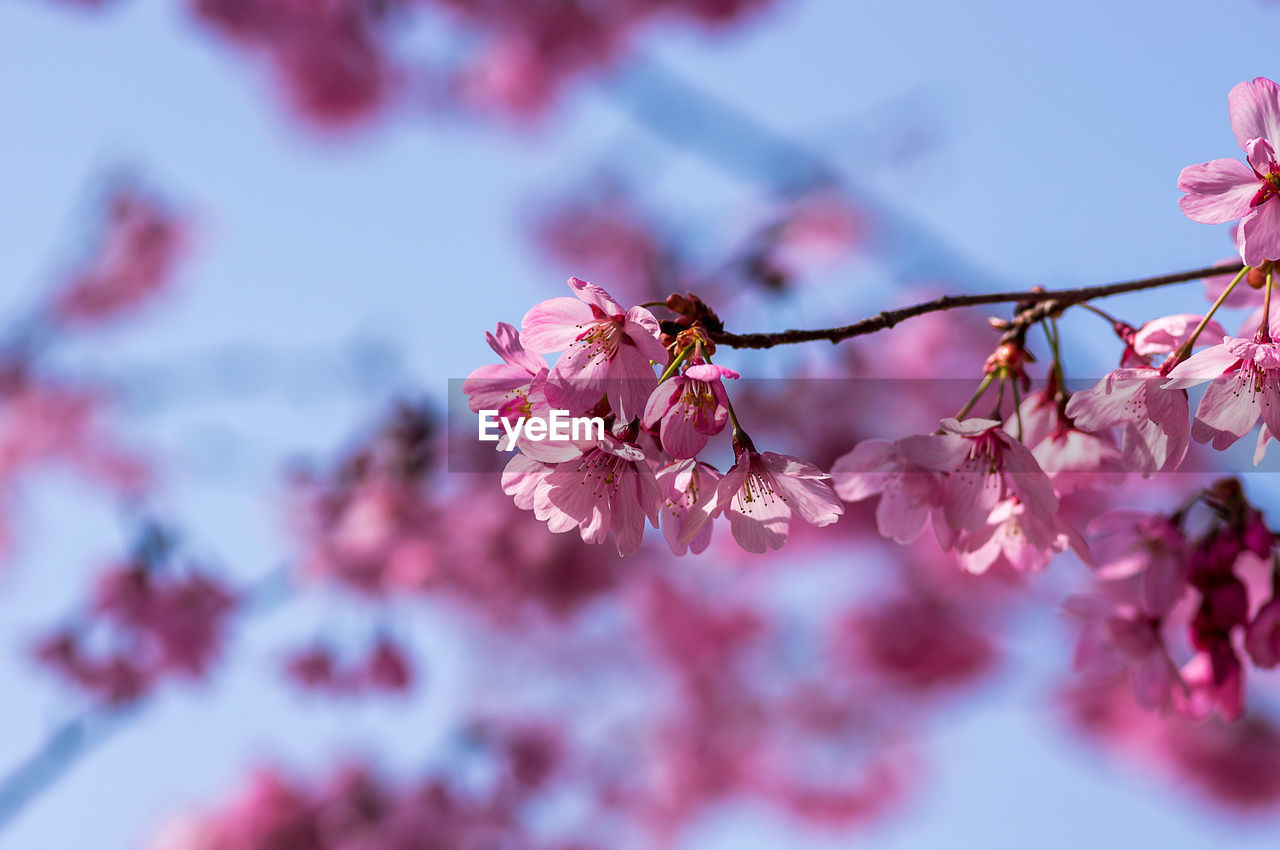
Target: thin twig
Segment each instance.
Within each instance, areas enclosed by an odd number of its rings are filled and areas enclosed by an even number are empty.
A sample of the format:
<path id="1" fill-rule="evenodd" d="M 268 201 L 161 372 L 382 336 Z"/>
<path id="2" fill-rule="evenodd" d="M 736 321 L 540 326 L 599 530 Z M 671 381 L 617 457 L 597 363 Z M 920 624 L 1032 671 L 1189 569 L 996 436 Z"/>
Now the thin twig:
<path id="1" fill-rule="evenodd" d="M 1029 305 L 1014 321 L 1021 325 L 1029 325 L 1053 312 L 1093 299 L 1166 286 L 1218 275 L 1237 273 L 1243 266 L 1216 266 L 1123 282 L 1064 290 L 1038 290 L 945 296 L 906 307 L 886 311 L 850 324 L 832 328 L 741 334 L 722 332 L 709 334 L 717 345 L 743 349 L 764 349 L 782 345 L 824 340 L 834 343 L 888 329 L 907 319 L 925 314 L 960 308 L 1001 303 L 1018 303 Z"/>

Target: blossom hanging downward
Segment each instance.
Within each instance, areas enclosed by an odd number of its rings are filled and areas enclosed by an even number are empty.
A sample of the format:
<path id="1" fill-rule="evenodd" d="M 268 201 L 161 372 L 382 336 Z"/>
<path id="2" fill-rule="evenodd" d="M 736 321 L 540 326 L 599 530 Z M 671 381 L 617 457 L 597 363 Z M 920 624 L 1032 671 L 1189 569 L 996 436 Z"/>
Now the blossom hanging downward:
<path id="1" fill-rule="evenodd" d="M 793 512 L 814 526 L 821 527 L 834 523 L 843 512 L 843 506 L 828 482 L 832 477 L 811 464 L 791 456 L 770 452 L 757 452 L 747 435 L 737 430 L 734 435 L 735 463 L 719 482 L 714 501 L 698 511 L 698 518 L 688 523 L 679 539 L 682 544 L 694 540 L 702 529 L 702 524 L 722 514 L 728 517 L 733 537 L 740 547 L 750 553 L 763 554 L 767 549 L 780 549 L 787 541 Z"/>
<path id="2" fill-rule="evenodd" d="M 1251 430 L 1261 418 L 1270 434 L 1280 433 L 1280 351 L 1269 336 L 1252 340 L 1228 337 L 1220 344 L 1201 351 L 1170 370 L 1164 389 L 1184 389 L 1209 381 L 1213 382 L 1205 392 L 1197 410 L 1191 434 L 1197 442 L 1211 442 L 1215 449 L 1226 449 Z"/>
<path id="3" fill-rule="evenodd" d="M 708 439 L 723 430 L 729 420 L 727 395 L 722 382 L 722 378 L 739 379 L 739 373 L 722 366 L 698 362 L 658 386 L 649 398 L 644 414 L 643 422 L 645 429 L 659 426 L 662 447 L 674 457 L 681 459 L 694 457 L 706 446 Z"/>
<path id="4" fill-rule="evenodd" d="M 524 316 L 520 340 L 526 350 L 538 353 L 563 352 L 548 375 L 546 395 L 550 405 L 577 413 L 587 412 L 605 395 L 618 420 L 627 423 L 643 414 L 647 400 L 658 382 L 651 363 L 666 365 L 669 356 L 659 339 L 659 323 L 647 309 L 638 306 L 626 311 L 601 287 L 572 277 L 567 283 L 576 297 L 554 297 L 534 307 Z"/>
<path id="5" fill-rule="evenodd" d="M 1236 85 L 1229 94 L 1230 122 L 1240 148 L 1246 153 L 1247 163 L 1225 158 L 1186 167 L 1179 176 L 1178 188 L 1187 194 L 1180 201 L 1181 210 L 1198 223 L 1217 224 L 1238 220 L 1237 241 L 1242 259 L 1247 265 L 1256 266 L 1268 260 L 1280 260 L 1280 169 L 1275 148 L 1280 145 L 1280 87 L 1270 79 L 1259 77 Z"/>

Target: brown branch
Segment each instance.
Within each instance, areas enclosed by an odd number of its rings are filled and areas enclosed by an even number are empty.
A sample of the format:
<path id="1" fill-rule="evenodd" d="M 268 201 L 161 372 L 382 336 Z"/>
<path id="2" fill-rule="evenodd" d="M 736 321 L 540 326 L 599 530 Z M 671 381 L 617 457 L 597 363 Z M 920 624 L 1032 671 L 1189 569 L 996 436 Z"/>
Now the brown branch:
<path id="1" fill-rule="evenodd" d="M 1050 301 L 1058 302 L 1053 312 L 1093 299 L 1166 286 L 1223 274 L 1235 274 L 1243 268 L 1240 263 L 1227 266 L 1214 266 L 1155 277 L 1095 286 L 1062 290 L 1037 290 L 945 296 L 899 309 L 888 310 L 845 326 L 819 329 L 740 334 L 722 331 L 709 333 L 716 345 L 742 349 L 765 349 L 782 345 L 824 340 L 834 343 L 888 329 L 907 319 L 925 314 L 966 307 L 1003 303 L 1018 303 L 1031 307 Z"/>

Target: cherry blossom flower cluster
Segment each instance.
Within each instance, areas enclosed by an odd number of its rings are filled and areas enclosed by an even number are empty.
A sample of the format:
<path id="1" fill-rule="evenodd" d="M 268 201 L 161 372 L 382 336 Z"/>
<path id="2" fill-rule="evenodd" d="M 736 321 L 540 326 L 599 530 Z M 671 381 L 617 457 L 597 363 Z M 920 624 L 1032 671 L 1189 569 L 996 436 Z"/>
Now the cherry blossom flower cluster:
<path id="1" fill-rule="evenodd" d="M 798 458 L 757 449 L 735 418 L 723 381 L 738 379 L 738 372 L 709 361 L 715 347 L 698 323 L 691 320 L 684 329 L 665 335 L 651 312 L 641 305 L 625 309 L 601 287 L 572 277 L 568 285 L 574 297 L 552 298 L 528 311 L 519 330 L 503 322 L 486 338 L 503 363 L 476 369 L 462 385 L 473 411 L 492 410 L 509 422 L 546 422 L 552 411 L 601 417 L 609 430 L 599 439 L 533 441 L 526 435 L 509 442 L 520 451 L 506 464 L 502 489 L 555 533 L 577 531 L 585 543 L 603 543 L 611 534 L 619 554 L 634 554 L 641 546 L 645 524 L 661 528 L 673 553 L 700 552 L 708 546 L 714 519 L 726 517 L 735 540 L 747 552 L 762 553 L 785 544 L 793 514 L 816 526 L 830 525 L 844 512 L 824 473 Z M 723 432 L 732 420 L 733 465 L 724 473 L 699 458 L 711 438 Z M 694 303 L 675 295 L 667 305 L 694 310 Z M 541 355 L 562 352 L 552 365 Z"/>
<path id="2" fill-rule="evenodd" d="M 89 608 L 77 619 L 39 640 L 34 655 L 44 667 L 100 702 L 123 705 L 135 701 L 169 678 L 195 680 L 204 677 L 221 652 L 236 603 L 236 595 L 210 574 L 195 568 L 178 568 L 159 552 L 148 551 L 99 575 Z"/>
<path id="3" fill-rule="evenodd" d="M 300 687 L 309 691 L 335 696 L 365 696 L 371 694 L 405 694 L 414 686 L 414 671 L 406 652 L 399 644 L 384 635 L 374 642 L 361 658 L 352 663 L 344 663 L 333 649 L 322 644 L 294 652 L 286 660 L 286 675 Z"/>
<path id="4" fill-rule="evenodd" d="M 316 850 L 348 850 L 352 848 L 398 848 L 402 850 L 431 850 L 442 847 L 499 847 L 523 850 L 587 850 L 588 845 L 568 840 L 545 840 L 534 827 L 527 810 L 536 803 L 543 776 L 529 765 L 528 753 L 499 751 L 493 758 L 502 772 L 489 788 L 476 789 L 445 774 L 401 785 L 362 765 L 345 765 L 319 781 L 302 781 L 277 770 L 263 770 L 252 776 L 241 791 L 217 809 L 171 820 L 146 844 L 147 850 L 273 850 L 280 847 Z"/>
<path id="5" fill-rule="evenodd" d="M 1262 670 L 1280 665 L 1280 580 L 1275 553 L 1276 537 L 1235 479 L 1225 479 L 1197 494 L 1196 500 L 1171 515 L 1119 510 L 1102 516 L 1092 524 L 1099 537 L 1095 572 L 1100 582 L 1097 592 L 1068 599 L 1065 610 L 1083 626 L 1075 661 L 1093 680 L 1127 676 L 1139 705 L 1167 712 L 1174 709 L 1195 719 L 1216 712 L 1229 721 L 1242 717 L 1245 701 L 1245 658 Z M 1206 527 L 1193 534 L 1192 524 L 1198 521 Z M 1205 517 L 1196 516 L 1192 508 L 1204 508 Z"/>

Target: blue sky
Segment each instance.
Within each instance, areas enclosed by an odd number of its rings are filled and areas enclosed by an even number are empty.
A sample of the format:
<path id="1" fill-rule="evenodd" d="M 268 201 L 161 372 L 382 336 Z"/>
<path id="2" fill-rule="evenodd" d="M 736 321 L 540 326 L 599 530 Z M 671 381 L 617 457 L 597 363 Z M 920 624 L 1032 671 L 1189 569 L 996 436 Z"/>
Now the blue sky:
<path id="1" fill-rule="evenodd" d="M 103 177 L 124 165 L 196 214 L 198 249 L 177 290 L 130 326 L 96 334 L 65 353 L 66 367 L 126 382 L 158 365 L 191 362 L 228 347 L 299 366 L 313 390 L 146 402 L 124 409 L 121 426 L 171 457 L 169 515 L 199 530 L 201 547 L 241 578 L 268 571 L 287 551 L 282 519 L 273 512 L 280 462 L 299 453 L 326 454 L 396 389 L 443 397 L 445 384 L 488 359 L 481 332 L 561 288 L 567 274 L 530 249 L 519 213 L 543 193 L 576 184 L 622 140 L 645 176 L 645 194 L 666 222 L 695 238 L 764 204 L 760 185 L 725 175 L 694 154 L 671 149 L 631 123 L 616 80 L 587 83 L 536 130 L 401 115 L 342 139 L 317 138 L 281 114 L 258 68 L 194 30 L 176 2 L 128 0 L 98 16 L 27 0 L 0 5 L 0 312 L 17 312 L 74 257 Z M 1241 79 L 1274 74 L 1261 36 L 1277 24 L 1273 8 L 1259 2 L 1072 3 L 797 0 L 722 41 L 664 31 L 641 46 L 649 56 L 838 165 L 859 190 L 918 225 L 972 269 L 966 287 L 1089 284 L 1201 266 L 1231 253 L 1225 230 L 1191 223 L 1177 209 L 1176 173 L 1188 163 L 1237 154 L 1226 116 L 1226 92 Z M 0 834 L 0 848 L 135 847 L 157 816 L 218 795 L 264 750 L 313 764 L 326 760 L 316 746 L 388 748 L 414 729 L 413 753 L 426 753 L 448 723 L 448 687 L 408 706 L 333 711 L 298 701 L 272 680 L 271 648 L 322 621 L 325 602 L 290 604 L 238 641 L 227 673 L 207 688 L 167 695 Z M 1030 624 L 1017 675 L 933 726 L 933 774 L 906 816 L 877 829 L 867 840 L 880 848 L 1025 847 L 1221 846 L 1224 822 L 1145 773 L 1083 750 L 1042 713 L 1054 624 Z M 74 600 L 78 581 L 122 541 L 115 511 L 54 475 L 20 505 L 25 547 L 0 581 L 0 647 L 15 647 Z M 843 279 L 780 313 L 761 303 L 741 308 L 743 329 L 857 317 L 911 297 L 872 268 L 865 279 Z M 6 649 L 0 658 L 0 766 L 19 757 L 64 708 L 21 658 Z M 736 812 L 706 827 L 707 847 L 777 848 L 783 827 L 762 814 Z M 396 353 L 396 366 L 370 383 L 343 377 L 344 352 L 355 339 L 373 340 Z M 1181 289 L 1112 302 L 1121 315 L 1143 319 L 1177 296 L 1186 311 L 1200 306 L 1197 283 Z M 441 682 L 468 675 L 449 635 L 420 626 Z M 928 277 L 916 243 L 904 235 L 885 267 Z M 1273 824 L 1243 826 L 1235 847 L 1274 846 Z M 1112 347 L 1087 345 L 1074 354 L 1083 370 L 1106 368 Z M 902 139 L 904 157 L 886 157 L 884 139 Z M 916 122 L 936 129 L 936 139 L 915 137 Z"/>

